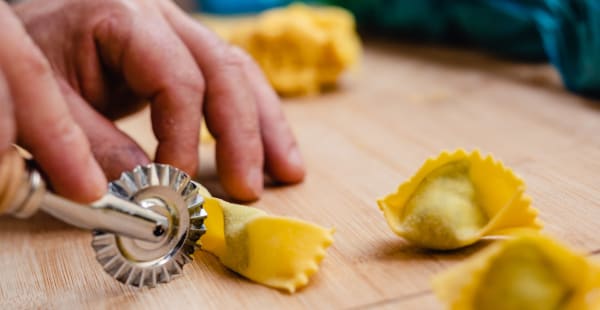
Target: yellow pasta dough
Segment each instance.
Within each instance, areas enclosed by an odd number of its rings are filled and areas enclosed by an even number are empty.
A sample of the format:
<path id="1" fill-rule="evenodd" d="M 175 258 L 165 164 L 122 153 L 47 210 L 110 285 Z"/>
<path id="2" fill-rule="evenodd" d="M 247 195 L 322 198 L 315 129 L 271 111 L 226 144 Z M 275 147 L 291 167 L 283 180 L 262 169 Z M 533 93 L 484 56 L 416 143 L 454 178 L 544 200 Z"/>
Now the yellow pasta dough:
<path id="1" fill-rule="evenodd" d="M 206 125 L 205 121 L 202 121 L 201 125 L 200 134 L 200 142 L 203 143 L 210 143 L 214 142 L 214 138 L 210 133 Z"/>
<path id="2" fill-rule="evenodd" d="M 262 68 L 271 84 L 279 94 L 288 96 L 318 93 L 322 88 L 334 85 L 342 73 L 357 62 L 361 52 L 361 45 L 355 30 L 354 16 L 342 8 L 330 7 L 313 7 L 297 4 L 285 8 L 269 10 L 254 18 L 238 20 L 236 22 L 208 21 L 215 31 L 227 41 L 244 49 L 253 57 Z"/>
<path id="3" fill-rule="evenodd" d="M 333 230 L 323 228 L 314 224 L 291 218 L 271 216 L 257 209 L 230 203 L 215 198 L 207 197 L 204 205 L 208 215 L 206 222 L 207 232 L 200 240 L 202 248 L 216 255 L 225 266 L 249 279 L 268 286 L 286 290 L 293 293 L 299 288 L 307 284 L 311 275 L 317 272 L 319 263 L 325 256 L 326 250 L 333 242 Z"/>
<path id="4" fill-rule="evenodd" d="M 594 309 L 594 304 L 598 306 L 600 289 L 600 267 L 587 260 L 585 256 L 571 251 L 562 245 L 547 237 L 533 234 L 520 234 L 518 237 L 493 245 L 466 262 L 435 278 L 433 282 L 434 290 L 440 299 L 444 301 L 451 309 L 458 310 L 483 309 L 495 310 L 530 309 Z"/>
<path id="5" fill-rule="evenodd" d="M 462 149 L 451 153 L 443 152 L 436 158 L 429 158 L 415 175 L 408 181 L 400 185 L 397 191 L 377 201 L 389 225 L 396 234 L 421 247 L 443 250 L 460 248 L 474 243 L 484 236 L 511 234 L 524 229 L 540 230 L 542 225 L 537 219 L 537 211 L 530 206 L 530 198 L 524 194 L 525 183 L 500 162 L 495 160 L 491 156 L 483 157 L 477 150 L 469 154 Z"/>

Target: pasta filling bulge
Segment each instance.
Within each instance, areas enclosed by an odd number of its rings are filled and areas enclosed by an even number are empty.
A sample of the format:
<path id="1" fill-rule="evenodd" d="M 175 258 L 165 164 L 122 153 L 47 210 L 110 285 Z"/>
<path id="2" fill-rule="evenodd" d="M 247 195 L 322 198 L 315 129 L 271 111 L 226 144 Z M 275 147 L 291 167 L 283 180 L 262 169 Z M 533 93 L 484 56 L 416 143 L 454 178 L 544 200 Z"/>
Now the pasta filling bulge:
<path id="1" fill-rule="evenodd" d="M 477 235 L 490 219 L 478 203 L 477 190 L 469 175 L 470 169 L 470 163 L 466 159 L 448 163 L 436 169 L 421 182 L 409 200 L 401 215 L 401 220 L 405 232 L 404 237 L 410 240 L 436 248 L 442 248 L 446 245 L 459 243 L 463 240 L 471 238 Z"/>
<path id="2" fill-rule="evenodd" d="M 572 290 L 559 276 L 554 270 L 552 263 L 539 248 L 525 243 L 517 243 L 508 248 L 492 262 L 490 268 L 483 277 L 482 284 L 475 295 L 473 309 L 507 310 L 516 309 L 563 309 L 572 294 Z"/>

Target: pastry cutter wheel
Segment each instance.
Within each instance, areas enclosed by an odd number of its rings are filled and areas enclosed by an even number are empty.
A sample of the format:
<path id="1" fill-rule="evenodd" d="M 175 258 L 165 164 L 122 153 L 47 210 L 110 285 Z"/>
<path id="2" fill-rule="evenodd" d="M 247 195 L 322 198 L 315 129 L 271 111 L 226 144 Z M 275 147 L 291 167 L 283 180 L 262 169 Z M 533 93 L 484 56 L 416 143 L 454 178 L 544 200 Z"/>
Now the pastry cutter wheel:
<path id="1" fill-rule="evenodd" d="M 156 163 L 145 166 L 139 166 L 129 172 L 124 172 L 118 180 L 109 183 L 107 194 L 99 200 L 89 205 L 79 204 L 60 197 L 47 190 L 44 180 L 30 162 L 26 163 L 15 149 L 0 157 L 0 214 L 10 214 L 18 218 L 27 218 L 40 209 L 65 222 L 81 228 L 93 230 L 92 246 L 96 253 L 96 258 L 106 272 L 119 281 L 126 284 L 139 287 L 153 287 L 160 283 L 165 283 L 182 273 L 183 266 L 192 260 L 193 253 L 198 248 L 197 242 L 206 230 L 204 223 L 207 214 L 203 207 L 204 198 L 199 194 L 200 185 L 191 180 L 187 174 L 172 166 Z"/>

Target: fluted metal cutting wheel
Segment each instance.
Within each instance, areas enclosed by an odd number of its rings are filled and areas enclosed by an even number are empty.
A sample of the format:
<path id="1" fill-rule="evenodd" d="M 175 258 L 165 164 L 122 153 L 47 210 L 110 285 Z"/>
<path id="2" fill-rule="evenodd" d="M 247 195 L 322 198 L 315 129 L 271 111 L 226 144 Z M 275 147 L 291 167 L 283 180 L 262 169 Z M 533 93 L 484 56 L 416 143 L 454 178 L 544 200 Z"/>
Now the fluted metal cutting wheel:
<path id="1" fill-rule="evenodd" d="M 92 246 L 96 252 L 96 258 L 107 273 L 122 283 L 139 287 L 153 287 L 160 283 L 165 283 L 182 273 L 183 266 L 192 260 L 192 255 L 198 247 L 197 242 L 206 230 L 204 223 L 207 214 L 203 207 L 204 198 L 199 194 L 199 185 L 190 179 L 187 174 L 172 166 L 160 164 L 151 164 L 143 167 L 136 167 L 133 171 L 123 173 L 120 179 L 109 184 L 109 193 L 123 199 L 133 201 L 169 218 L 169 226 L 167 231 L 157 233 L 163 233 L 161 241 L 157 243 L 144 241 L 123 237 L 110 233 L 95 231 L 93 235 Z"/>

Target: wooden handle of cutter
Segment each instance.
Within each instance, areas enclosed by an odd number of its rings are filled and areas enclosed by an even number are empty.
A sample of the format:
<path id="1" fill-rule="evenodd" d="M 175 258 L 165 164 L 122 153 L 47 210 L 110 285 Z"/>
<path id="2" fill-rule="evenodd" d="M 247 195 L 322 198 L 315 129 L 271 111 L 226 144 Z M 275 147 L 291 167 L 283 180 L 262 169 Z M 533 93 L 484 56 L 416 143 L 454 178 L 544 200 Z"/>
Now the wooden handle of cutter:
<path id="1" fill-rule="evenodd" d="M 0 156 L 0 215 L 7 214 L 12 206 L 16 197 L 19 188 L 24 185 L 24 181 L 27 175 L 25 161 L 21 156 L 16 148 L 12 148 Z"/>

